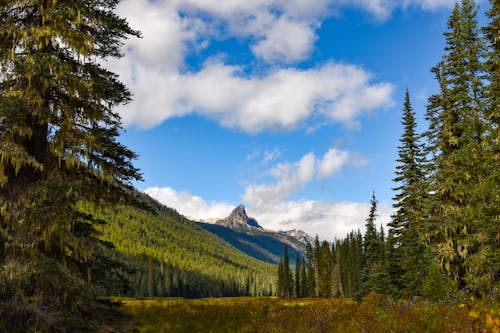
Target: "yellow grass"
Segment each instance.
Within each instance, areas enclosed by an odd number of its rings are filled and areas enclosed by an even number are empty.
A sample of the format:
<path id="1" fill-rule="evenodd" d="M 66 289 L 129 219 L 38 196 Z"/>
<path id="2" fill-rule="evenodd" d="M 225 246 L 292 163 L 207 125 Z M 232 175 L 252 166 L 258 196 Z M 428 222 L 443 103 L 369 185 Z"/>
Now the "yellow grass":
<path id="1" fill-rule="evenodd" d="M 188 300 L 177 298 L 129 299 L 114 299 L 122 302 L 121 310 L 136 319 L 139 332 L 212 332 L 216 333 L 231 332 L 352 332 L 452 332 L 462 333 L 471 332 L 483 332 L 500 333 L 500 313 L 496 307 L 477 305 L 473 306 L 460 304 L 448 305 L 430 303 L 422 300 L 411 303 L 406 301 L 393 301 L 374 294 L 368 296 L 361 304 L 349 299 L 305 299 L 295 300 L 266 297 L 217 298 Z"/>

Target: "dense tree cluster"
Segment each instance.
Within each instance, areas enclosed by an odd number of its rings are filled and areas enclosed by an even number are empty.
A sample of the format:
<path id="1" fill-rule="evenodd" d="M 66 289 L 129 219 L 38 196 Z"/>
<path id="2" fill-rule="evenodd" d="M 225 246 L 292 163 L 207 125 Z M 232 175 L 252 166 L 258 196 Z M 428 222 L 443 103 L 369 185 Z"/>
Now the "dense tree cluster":
<path id="1" fill-rule="evenodd" d="M 499 195 L 500 173 L 499 157 L 500 152 L 498 123 L 500 114 L 500 6 L 497 1 L 492 1 L 492 8 L 488 13 L 489 23 L 485 28 L 478 27 L 477 6 L 473 0 L 457 1 L 448 21 L 448 29 L 445 33 L 446 43 L 443 58 L 432 70 L 439 85 L 439 91 L 430 97 L 426 113 L 428 128 L 424 133 L 418 134 L 416 118 L 407 89 L 402 115 L 403 133 L 401 137 L 395 175 L 395 212 L 391 219 L 386 239 L 383 230 L 377 231 L 375 226 L 376 200 L 372 197 L 364 238 L 358 233 L 350 234 L 346 239 L 329 243 L 316 241 L 314 247 L 307 247 L 315 253 L 307 257 L 307 280 L 315 288 L 308 296 L 328 297 L 337 295 L 361 297 L 372 291 L 393 296 L 422 296 L 437 300 L 464 294 L 497 298 L 500 285 L 500 199 Z"/>

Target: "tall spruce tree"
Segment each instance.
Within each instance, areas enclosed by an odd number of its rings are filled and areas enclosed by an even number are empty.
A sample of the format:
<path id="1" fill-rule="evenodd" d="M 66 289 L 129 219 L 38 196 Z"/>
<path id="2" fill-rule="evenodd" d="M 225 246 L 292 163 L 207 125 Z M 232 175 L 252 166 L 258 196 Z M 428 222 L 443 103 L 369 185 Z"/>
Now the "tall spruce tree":
<path id="1" fill-rule="evenodd" d="M 78 200 L 98 203 L 115 202 L 126 197 L 130 181 L 141 178 L 139 172 L 132 164 L 135 154 L 116 141 L 120 131 L 120 118 L 112 108 L 130 100 L 130 94 L 114 73 L 105 69 L 97 62 L 101 59 L 120 56 L 120 48 L 125 37 L 139 35 L 125 20 L 112 13 L 119 0 L 101 1 L 90 0 L 70 1 L 43 0 L 17 1 L 0 1 L 0 247 L 0 303 L 4 328 L 13 331 L 77 331 L 91 327 L 89 316 L 94 298 L 90 282 L 99 242 L 94 227 L 97 222 L 92 216 L 80 212 L 76 206 Z"/>
<path id="2" fill-rule="evenodd" d="M 485 162 L 484 146 L 486 130 L 484 119 L 486 114 L 483 59 L 484 55 L 484 44 L 478 27 L 476 6 L 473 0 L 463 0 L 456 4 L 448 21 L 448 30 L 445 34 L 446 40 L 445 54 L 441 62 L 433 69 L 441 90 L 429 99 L 427 118 L 430 122 L 428 135 L 429 151 L 433 156 L 431 185 L 429 189 L 431 196 L 429 201 L 426 225 L 426 236 L 436 254 L 437 262 L 456 283 L 459 289 L 472 291 L 482 295 L 488 288 L 489 272 L 486 261 L 484 240 L 488 238 L 486 227 L 492 218 L 485 215 L 482 208 L 486 199 L 481 184 L 487 174 L 487 166 Z"/>
<path id="3" fill-rule="evenodd" d="M 400 143 L 394 181 L 399 185 L 392 189 L 397 192 L 393 199 L 396 212 L 391 218 L 387 248 L 387 269 L 394 291 L 400 291 L 404 289 L 409 295 L 418 295 L 428 264 L 423 260 L 426 247 L 419 234 L 424 214 L 425 190 L 425 163 L 424 148 L 420 141 L 416 129 L 417 125 L 413 108 L 411 104 L 409 91 L 406 89 L 402 118 L 404 130 L 400 139 Z"/>
<path id="4" fill-rule="evenodd" d="M 302 297 L 302 288 L 301 273 L 302 269 L 301 265 L 302 261 L 299 255 L 297 253 L 295 263 L 294 285 L 294 296 L 298 298 Z"/>
<path id="5" fill-rule="evenodd" d="M 317 295 L 320 297 L 330 297 L 332 294 L 332 268 L 333 261 L 329 243 L 324 240 L 316 251 L 317 255 L 317 260 L 315 266 L 317 269 Z"/>
<path id="6" fill-rule="evenodd" d="M 488 275 L 491 279 L 490 284 L 498 290 L 500 289 L 500 188 L 500 162 L 500 133 L 499 129 L 500 117 L 500 2 L 495 0 L 491 0 L 491 8 L 488 13 L 489 23 L 485 29 L 485 34 L 488 42 L 487 65 L 487 69 L 488 79 L 490 83 L 487 92 L 488 103 L 487 107 L 486 122 L 488 126 L 485 142 L 485 148 L 487 175 L 482 184 L 484 196 L 488 199 L 485 202 L 483 212 L 485 216 L 489 217 L 487 222 L 487 233 L 488 237 L 486 250 L 487 254 L 487 263 L 490 272 Z"/>
<path id="7" fill-rule="evenodd" d="M 315 292 L 316 284 L 314 260 L 315 258 L 314 250 L 311 244 L 308 242 L 306 245 L 306 269 L 307 279 L 305 287 L 305 293 L 307 297 L 311 297 L 315 296 Z"/>
<path id="8" fill-rule="evenodd" d="M 285 245 L 283 258 L 280 262 L 278 269 L 278 293 L 277 293 L 279 297 L 289 298 L 293 296 L 294 292 L 294 286 L 292 272 L 290 268 L 288 249 L 288 245 Z"/>
<path id="9" fill-rule="evenodd" d="M 372 291 L 379 292 L 385 292 L 385 281 L 382 281 L 382 276 L 384 265 L 384 244 L 375 226 L 377 207 L 377 201 L 374 192 L 370 202 L 370 210 L 368 218 L 366 220 L 365 229 L 366 227 L 363 245 L 363 250 L 364 254 L 363 259 L 363 268 L 362 268 L 360 292 L 359 296 L 364 296 Z"/>

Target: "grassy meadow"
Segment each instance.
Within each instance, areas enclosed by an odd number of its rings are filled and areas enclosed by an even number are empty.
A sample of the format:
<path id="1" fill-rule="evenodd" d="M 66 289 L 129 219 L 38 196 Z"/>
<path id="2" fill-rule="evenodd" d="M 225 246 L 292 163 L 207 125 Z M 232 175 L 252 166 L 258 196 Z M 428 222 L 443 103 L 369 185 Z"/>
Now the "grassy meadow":
<path id="1" fill-rule="evenodd" d="M 139 332 L 157 333 L 164 332 L 315 332 L 434 332 L 487 332 L 496 333 L 500 332 L 500 311 L 497 307 L 471 302 L 475 305 L 461 303 L 450 305 L 431 303 L 422 300 L 412 301 L 394 301 L 375 294 L 370 294 L 360 303 L 347 299 L 338 298 L 332 299 L 304 299 L 296 300 L 272 298 L 217 298 L 190 300 L 171 298 L 163 298 L 139 300 L 135 299 L 121 299 L 121 310 L 135 319 Z"/>

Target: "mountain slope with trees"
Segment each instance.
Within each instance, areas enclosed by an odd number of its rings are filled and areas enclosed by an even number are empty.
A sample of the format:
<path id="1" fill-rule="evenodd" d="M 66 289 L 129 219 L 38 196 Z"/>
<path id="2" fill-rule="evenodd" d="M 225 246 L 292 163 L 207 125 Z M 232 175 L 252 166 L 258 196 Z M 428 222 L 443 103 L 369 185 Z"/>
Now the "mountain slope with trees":
<path id="1" fill-rule="evenodd" d="M 290 246 L 289 253 L 293 263 L 297 257 L 304 257 L 306 244 L 304 240 L 311 237 L 301 231 L 285 232 L 277 232 L 263 229 L 255 219 L 247 216 L 244 205 L 240 205 L 234 209 L 230 215 L 226 218 L 218 221 L 214 224 L 204 223 L 197 223 L 200 227 L 220 237 L 242 252 L 255 258 L 269 263 L 278 264 L 282 256 L 284 245 Z M 293 235 L 301 236 L 299 238 L 293 236 Z"/>
<path id="2" fill-rule="evenodd" d="M 97 209 L 90 205 L 82 205 L 82 209 L 109 222 L 100 228 L 102 239 L 115 245 L 111 252 L 115 259 L 127 264 L 129 272 L 124 272 L 124 278 L 129 280 L 128 290 L 114 288 L 101 290 L 104 294 L 140 297 L 166 296 L 181 297 L 211 297 L 253 295 L 268 295 L 272 293 L 274 282 L 274 266 L 246 255 L 217 236 L 203 229 L 196 223 L 189 220 L 172 209 L 164 206 L 144 194 L 137 194 L 137 199 L 154 208 L 149 210 L 126 206 L 120 206 L 113 209 Z"/>

